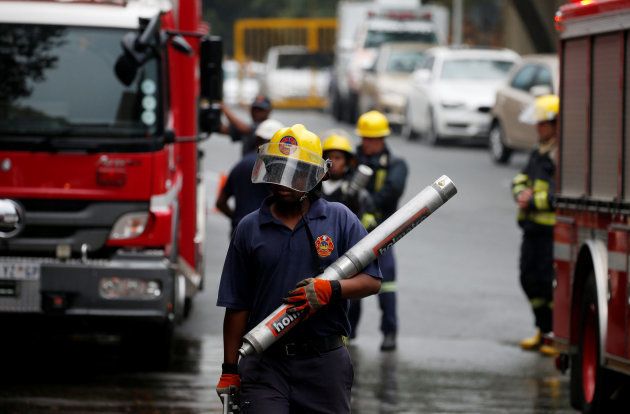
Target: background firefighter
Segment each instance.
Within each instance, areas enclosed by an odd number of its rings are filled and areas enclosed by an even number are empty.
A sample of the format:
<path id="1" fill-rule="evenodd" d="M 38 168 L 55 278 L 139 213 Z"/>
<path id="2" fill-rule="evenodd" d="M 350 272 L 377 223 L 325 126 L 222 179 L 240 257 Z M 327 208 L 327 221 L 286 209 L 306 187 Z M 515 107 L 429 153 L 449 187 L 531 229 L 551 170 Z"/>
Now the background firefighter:
<path id="1" fill-rule="evenodd" d="M 559 98 L 554 95 L 546 95 L 537 98 L 534 105 L 524 111 L 520 118 L 525 122 L 536 123 L 539 140 L 539 146 L 532 152 L 524 169 L 513 179 L 512 190 L 514 198 L 518 205 L 518 222 L 523 231 L 520 262 L 520 281 L 523 289 L 529 300 L 534 314 L 537 331 L 531 338 L 526 338 L 520 342 L 521 348 L 529 350 L 539 350 L 542 355 L 554 356 L 557 352 L 543 337 L 552 330 L 553 284 L 554 275 L 553 262 L 553 227 L 555 223 L 554 203 L 555 189 L 554 177 L 556 168 L 555 163 L 557 116 L 559 108 Z"/>
<path id="2" fill-rule="evenodd" d="M 352 188 L 354 175 L 357 169 L 357 165 L 353 147 L 347 135 L 344 131 L 333 131 L 328 133 L 322 143 L 324 158 L 331 161 L 331 165 L 328 172 L 328 179 L 322 183 L 322 192 L 325 199 L 329 201 L 339 202 L 345 205 L 360 218 L 363 213 L 373 211 L 372 203 L 370 195 L 364 188 Z"/>
<path id="3" fill-rule="evenodd" d="M 380 287 L 380 273 L 376 264 L 372 263 L 354 277 L 340 281 L 312 279 L 367 234 L 357 217 L 344 206 L 319 198 L 314 190 L 325 176 L 328 163 L 323 160 L 320 139 L 301 124 L 277 131 L 268 144 L 261 146 L 252 174 L 252 182 L 270 184 L 273 195 L 264 202 L 260 209 L 246 216 L 238 225 L 227 254 L 220 283 L 217 305 L 227 307 L 224 322 L 224 363 L 217 390 L 220 395 L 231 387 L 241 388 L 241 410 L 245 413 L 350 413 L 350 393 L 354 375 L 349 355 L 341 337 L 348 335 L 350 328 L 347 316 L 348 300 L 377 293 Z M 237 367 L 238 351 L 243 336 L 283 302 L 294 305 L 294 312 L 306 312 L 307 319 L 264 352 L 242 358 Z"/>
<path id="4" fill-rule="evenodd" d="M 385 143 L 385 138 L 391 134 L 388 119 L 378 111 L 370 111 L 360 116 L 357 122 L 356 133 L 362 140 L 362 144 L 357 148 L 357 163 L 366 165 L 372 169 L 374 173 L 366 188 L 370 194 L 373 204 L 373 211 L 364 213 L 361 218 L 362 223 L 368 231 L 374 228 L 394 213 L 398 207 L 398 202 L 404 191 L 409 168 L 403 159 L 393 156 Z M 394 254 L 394 249 L 390 249 L 379 258 L 379 266 L 384 278 L 379 295 L 379 304 L 382 312 L 380 328 L 383 334 L 383 341 L 381 345 L 381 350 L 386 351 L 394 350 L 396 346 L 396 337 L 398 325 L 396 306 L 396 266 Z M 349 314 L 352 327 L 351 337 L 355 337 L 361 310 L 359 301 L 353 301 Z"/>
<path id="5" fill-rule="evenodd" d="M 265 198 L 271 194 L 265 186 L 256 185 L 251 182 L 251 172 L 255 164 L 257 153 L 253 150 L 244 155 L 242 159 L 233 167 L 228 176 L 226 183 L 222 188 L 216 202 L 216 208 L 231 220 L 232 227 L 231 232 L 232 235 L 241 219 L 253 211 L 259 208 Z M 280 122 L 273 119 L 266 119 L 257 128 L 255 132 L 256 139 L 255 146 L 257 148 L 261 145 L 268 142 L 276 132 L 285 126 Z M 235 199 L 233 209 L 227 201 L 231 198 Z"/>

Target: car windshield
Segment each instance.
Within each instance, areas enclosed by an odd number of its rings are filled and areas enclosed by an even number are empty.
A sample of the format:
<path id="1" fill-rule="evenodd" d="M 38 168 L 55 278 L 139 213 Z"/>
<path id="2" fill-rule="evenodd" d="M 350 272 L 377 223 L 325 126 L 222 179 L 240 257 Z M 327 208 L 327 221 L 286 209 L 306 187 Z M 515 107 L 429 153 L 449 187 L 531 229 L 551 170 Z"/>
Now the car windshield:
<path id="1" fill-rule="evenodd" d="M 30 135 L 64 137 L 128 137 L 144 137 L 155 134 L 160 123 L 160 92 L 157 59 L 152 59 L 140 69 L 131 85 L 126 87 L 117 78 L 114 71 L 116 60 L 122 51 L 121 40 L 127 30 L 43 25 L 24 25 L 0 24 L 0 72 L 3 78 L 0 84 L 0 136 L 26 136 Z"/>
<path id="2" fill-rule="evenodd" d="M 482 59 L 474 59 L 452 59 L 444 61 L 441 73 L 441 79 L 448 80 L 470 79 L 479 80 L 495 80 L 505 78 L 514 62 L 504 60 Z"/>
<path id="3" fill-rule="evenodd" d="M 418 65 L 423 61 L 426 55 L 422 52 L 418 51 L 392 51 L 389 56 L 387 63 L 386 71 L 394 73 L 412 73 Z"/>
<path id="4" fill-rule="evenodd" d="M 368 30 L 366 39 L 364 44 L 364 48 L 377 48 L 383 43 L 406 42 L 419 42 L 432 44 L 437 42 L 434 32 L 428 31 L 392 31 L 372 30 Z"/>
<path id="5" fill-rule="evenodd" d="M 312 68 L 317 69 L 321 69 L 331 67 L 333 63 L 333 55 L 329 53 L 283 53 L 278 56 L 277 69 L 308 69 Z"/>

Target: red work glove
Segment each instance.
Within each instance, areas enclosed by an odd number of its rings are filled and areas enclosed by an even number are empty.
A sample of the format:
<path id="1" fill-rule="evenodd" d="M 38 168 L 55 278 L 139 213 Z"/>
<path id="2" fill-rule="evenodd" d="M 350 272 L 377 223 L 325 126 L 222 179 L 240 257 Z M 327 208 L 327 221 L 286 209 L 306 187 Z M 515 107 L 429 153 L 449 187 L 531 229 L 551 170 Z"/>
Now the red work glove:
<path id="1" fill-rule="evenodd" d="M 223 373 L 220 378 L 218 383 L 216 386 L 216 391 L 220 399 L 223 394 L 237 394 L 240 389 L 240 377 L 238 374 L 228 373 Z"/>
<path id="2" fill-rule="evenodd" d="M 296 288 L 289 292 L 287 296 L 283 301 L 294 306 L 287 311 L 291 313 L 297 313 L 303 311 L 307 312 L 306 317 L 310 316 L 322 307 L 332 302 L 341 298 L 341 289 L 339 281 L 332 281 L 314 278 L 308 278 L 296 284 Z"/>

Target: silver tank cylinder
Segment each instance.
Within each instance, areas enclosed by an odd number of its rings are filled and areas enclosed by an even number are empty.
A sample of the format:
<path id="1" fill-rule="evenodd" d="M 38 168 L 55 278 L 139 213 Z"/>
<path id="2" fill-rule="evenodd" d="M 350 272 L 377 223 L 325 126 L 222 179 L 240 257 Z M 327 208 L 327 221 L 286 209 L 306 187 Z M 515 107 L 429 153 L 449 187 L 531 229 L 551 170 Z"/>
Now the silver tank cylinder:
<path id="1" fill-rule="evenodd" d="M 458 190 L 448 176 L 444 175 L 424 189 L 366 236 L 322 272 L 318 277 L 327 280 L 338 280 L 352 277 L 363 270 L 371 262 L 390 248 L 456 194 Z M 283 304 L 244 336 L 242 345 L 239 351 L 241 356 L 262 352 L 270 346 L 301 321 L 303 313 L 291 314 L 286 312 L 290 306 Z"/>

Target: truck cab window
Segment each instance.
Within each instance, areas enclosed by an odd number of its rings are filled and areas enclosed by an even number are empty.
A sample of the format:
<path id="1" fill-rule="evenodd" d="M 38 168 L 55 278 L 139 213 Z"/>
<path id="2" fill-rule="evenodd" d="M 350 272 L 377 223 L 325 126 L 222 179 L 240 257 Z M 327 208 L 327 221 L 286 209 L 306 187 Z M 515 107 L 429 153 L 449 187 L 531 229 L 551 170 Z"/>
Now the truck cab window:
<path id="1" fill-rule="evenodd" d="M 113 69 L 117 58 L 121 51 L 120 42 L 126 30 L 65 26 L 1 24 L 0 29 L 0 65 L 4 80 L 0 88 L 0 135 L 28 135 L 93 138 L 104 137 L 146 137 L 158 133 L 162 122 L 161 83 L 158 65 L 156 58 L 148 62 L 140 69 L 133 83 L 127 88 L 117 80 Z"/>

